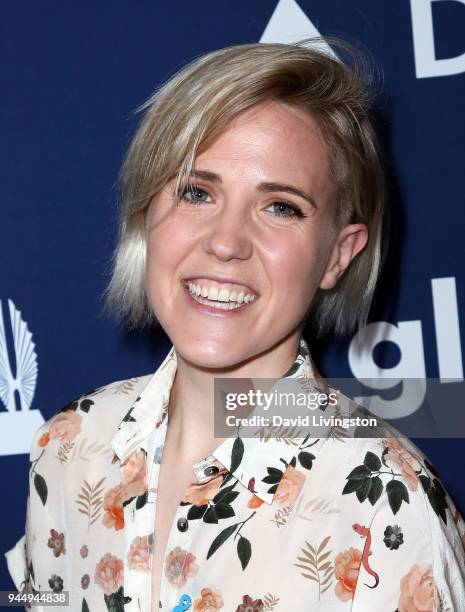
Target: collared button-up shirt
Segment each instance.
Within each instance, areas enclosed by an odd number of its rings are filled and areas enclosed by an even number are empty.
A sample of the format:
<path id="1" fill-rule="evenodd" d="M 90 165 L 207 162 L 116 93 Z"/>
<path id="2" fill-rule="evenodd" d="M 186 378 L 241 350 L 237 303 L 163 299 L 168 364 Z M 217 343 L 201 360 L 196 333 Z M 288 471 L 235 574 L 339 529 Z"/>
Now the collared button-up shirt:
<path id="1" fill-rule="evenodd" d="M 172 612 L 243 612 L 307 610 L 331 612 L 410 612 L 465 611 L 465 524 L 431 463 L 410 440 L 391 436 L 360 439 L 337 436 L 292 438 L 281 435 L 226 439 L 210 455 L 193 465 L 195 478 L 181 498 L 171 525 L 161 568 L 152 568 L 158 476 L 169 419 L 169 398 L 178 362 L 173 347 L 155 374 L 116 382 L 81 396 L 54 415 L 36 433 L 31 448 L 26 533 L 5 556 L 16 588 L 26 592 L 42 591 L 69 592 L 69 609 L 75 612 Z M 306 342 L 301 338 L 299 354 L 285 377 L 312 377 L 314 371 Z M 151 602 L 152 571 L 162 574 L 159 602 Z M 53 608 L 38 604 L 37 611 Z"/>

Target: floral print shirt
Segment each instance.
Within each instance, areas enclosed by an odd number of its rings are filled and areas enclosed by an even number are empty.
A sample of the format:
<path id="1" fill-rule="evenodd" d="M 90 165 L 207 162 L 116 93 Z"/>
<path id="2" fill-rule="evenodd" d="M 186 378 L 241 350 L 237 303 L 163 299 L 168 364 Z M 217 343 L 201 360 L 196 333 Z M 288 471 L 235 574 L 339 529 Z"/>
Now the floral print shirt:
<path id="1" fill-rule="evenodd" d="M 324 438 L 294 438 L 281 435 L 226 439 L 211 455 L 193 466 L 198 479 L 190 484 L 176 510 L 164 554 L 159 602 L 151 602 L 152 565 L 158 476 L 168 424 L 168 401 L 177 366 L 174 346 L 154 375 L 119 381 L 85 394 L 63 408 L 40 427 L 33 439 L 30 456 L 30 478 L 25 535 L 5 554 L 10 573 L 18 591 L 69 591 L 69 609 L 75 612 L 186 612 L 247 612 L 305 610 L 332 612 L 427 612 L 465 611 L 465 524 L 431 463 L 410 440 L 393 436 L 386 425 L 386 437 L 360 439 L 331 434 Z M 314 372 L 307 345 L 302 337 L 298 356 L 285 377 L 312 377 Z M 38 612 L 52 607 L 35 606 Z M 340 400 L 353 402 L 340 393 Z"/>

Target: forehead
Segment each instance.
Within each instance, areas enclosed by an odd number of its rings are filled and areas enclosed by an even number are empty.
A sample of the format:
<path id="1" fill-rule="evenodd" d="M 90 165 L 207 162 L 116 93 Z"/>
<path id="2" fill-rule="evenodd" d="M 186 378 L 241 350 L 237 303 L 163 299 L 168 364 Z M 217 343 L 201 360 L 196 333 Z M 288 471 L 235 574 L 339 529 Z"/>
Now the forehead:
<path id="1" fill-rule="evenodd" d="M 318 124 L 314 117 L 301 109 L 275 101 L 269 101 L 255 106 L 242 113 L 232 120 L 218 138 L 197 156 L 195 166 L 200 168 L 209 165 L 222 167 L 224 171 L 232 173 L 239 171 L 242 173 L 266 175 L 269 180 L 285 179 L 299 181 L 302 188 L 310 186 L 323 189 L 329 185 L 329 160 L 328 149 Z"/>

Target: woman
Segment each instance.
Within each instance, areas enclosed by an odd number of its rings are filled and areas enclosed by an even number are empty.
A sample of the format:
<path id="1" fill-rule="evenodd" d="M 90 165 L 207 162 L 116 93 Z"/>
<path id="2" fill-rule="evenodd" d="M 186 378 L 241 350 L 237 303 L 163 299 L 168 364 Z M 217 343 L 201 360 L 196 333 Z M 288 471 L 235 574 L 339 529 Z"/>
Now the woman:
<path id="1" fill-rule="evenodd" d="M 402 612 L 465 609 L 463 521 L 427 460 L 411 442 L 393 437 L 337 440 L 329 437 L 239 436 L 213 438 L 213 378 L 320 379 L 301 331 L 309 318 L 319 332 L 345 333 L 365 323 L 379 269 L 384 190 L 377 142 L 368 115 L 368 94 L 357 72 L 309 45 L 251 44 L 225 48 L 196 59 L 162 85 L 143 107 L 145 114 L 130 147 L 122 172 L 121 231 L 107 303 L 136 326 L 157 319 L 174 345 L 154 375 L 116 382 L 81 396 L 50 419 L 37 432 L 31 450 L 31 479 L 25 535 L 6 556 L 17 589 L 69 591 L 70 610 L 183 611 L 341 610 Z"/>

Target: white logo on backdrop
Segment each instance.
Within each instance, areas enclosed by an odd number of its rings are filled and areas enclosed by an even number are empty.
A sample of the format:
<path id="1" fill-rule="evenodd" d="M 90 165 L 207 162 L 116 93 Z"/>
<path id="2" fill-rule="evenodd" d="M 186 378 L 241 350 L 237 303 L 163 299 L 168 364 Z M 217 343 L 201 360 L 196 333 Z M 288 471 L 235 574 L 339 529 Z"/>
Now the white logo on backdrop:
<path id="1" fill-rule="evenodd" d="M 432 8 L 432 3 L 445 0 L 410 0 L 416 72 L 417 78 L 446 76 L 465 72 L 465 52 L 458 56 L 441 59 L 436 59 L 434 35 L 434 26 Z M 465 6 L 465 0 L 452 0 L 461 4 Z"/>
<path id="2" fill-rule="evenodd" d="M 417 78 L 447 76 L 465 72 L 465 52 L 455 57 L 436 59 L 434 35 L 434 24 L 432 6 L 433 2 L 448 1 L 459 2 L 465 6 L 465 0 L 410 0 L 413 42 L 416 73 Z M 314 36 L 321 36 L 319 31 L 295 0 L 279 0 L 277 5 L 260 39 L 261 43 L 277 42 L 290 44 L 307 37 Z M 320 47 L 329 54 L 336 57 L 329 45 L 322 43 Z"/>
<path id="3" fill-rule="evenodd" d="M 12 334 L 12 346 L 7 346 L 6 326 L 3 317 L 3 311 L 0 303 L 0 399 L 7 411 L 0 411 L 0 455 L 9 455 L 29 453 L 32 438 L 37 429 L 43 424 L 44 420 L 39 410 L 30 410 L 36 387 L 37 377 L 37 356 L 34 343 L 26 322 L 22 319 L 21 314 L 12 301 L 8 299 L 8 311 Z M 16 365 L 16 372 L 14 375 L 10 356 L 14 354 Z"/>
<path id="4" fill-rule="evenodd" d="M 297 42 L 302 39 L 314 36 L 322 36 L 317 29 L 295 0 L 279 0 L 277 5 L 260 39 L 261 43 L 282 43 L 289 44 Z M 323 41 L 318 47 L 332 57 L 336 57 L 330 46 Z"/>
<path id="5" fill-rule="evenodd" d="M 400 321 L 397 325 L 382 321 L 369 323 L 360 349 L 358 343 L 359 331 L 352 339 L 349 350 L 349 362 L 353 375 L 359 379 L 371 379 L 372 389 L 383 389 L 392 388 L 404 379 L 425 379 L 426 371 L 422 324 L 421 320 Z M 463 380 L 464 376 L 456 284 L 454 277 L 432 279 L 432 302 L 439 373 L 440 383 L 455 383 Z M 365 403 L 363 397 L 353 398 L 358 402 L 363 403 L 375 414 L 392 418 L 407 417 L 418 409 L 423 402 L 426 391 L 426 379 L 422 395 L 417 386 L 403 385 L 404 391 L 397 399 L 384 400 L 378 395 L 369 396 L 370 403 Z M 373 350 L 382 341 L 389 341 L 397 345 L 401 354 L 398 364 L 390 368 L 380 368 L 373 359 Z"/>

